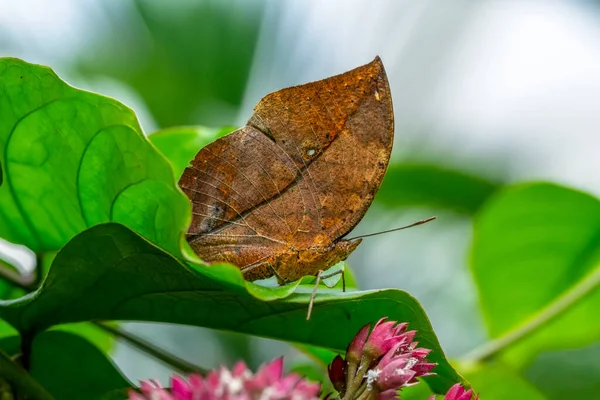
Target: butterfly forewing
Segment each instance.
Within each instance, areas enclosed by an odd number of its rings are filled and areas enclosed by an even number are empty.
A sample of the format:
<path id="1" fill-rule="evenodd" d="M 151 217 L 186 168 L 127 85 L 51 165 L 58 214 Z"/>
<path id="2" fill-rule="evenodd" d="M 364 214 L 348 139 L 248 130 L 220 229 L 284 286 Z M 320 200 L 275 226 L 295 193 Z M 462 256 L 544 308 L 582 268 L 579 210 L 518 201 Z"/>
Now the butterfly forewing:
<path id="1" fill-rule="evenodd" d="M 188 239 L 195 252 L 205 261 L 227 261 L 243 268 L 261 266 L 261 272 L 254 277 L 265 277 L 274 274 L 273 264 L 286 253 L 297 251 L 299 260 L 302 252 L 326 252 L 358 223 L 368 208 L 383 178 L 390 156 L 393 138 L 393 117 L 390 91 L 382 63 L 377 57 L 373 62 L 338 76 L 272 93 L 260 101 L 247 125 L 203 148 L 185 171 L 179 184 L 192 202 L 193 220 L 188 232 Z M 309 268 L 305 274 L 314 274 L 314 268 Z M 316 257 L 320 259 L 335 259 L 335 257 Z"/>

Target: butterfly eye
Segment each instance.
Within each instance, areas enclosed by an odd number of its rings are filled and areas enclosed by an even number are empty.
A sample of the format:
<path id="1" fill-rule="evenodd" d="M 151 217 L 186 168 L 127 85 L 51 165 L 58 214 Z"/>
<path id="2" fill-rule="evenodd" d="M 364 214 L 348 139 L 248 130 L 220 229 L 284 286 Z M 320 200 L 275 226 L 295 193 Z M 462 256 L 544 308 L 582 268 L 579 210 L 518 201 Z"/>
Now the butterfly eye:
<path id="1" fill-rule="evenodd" d="M 313 156 L 315 153 L 315 149 L 311 149 L 313 148 L 307 150 L 307 155 L 309 156 Z"/>

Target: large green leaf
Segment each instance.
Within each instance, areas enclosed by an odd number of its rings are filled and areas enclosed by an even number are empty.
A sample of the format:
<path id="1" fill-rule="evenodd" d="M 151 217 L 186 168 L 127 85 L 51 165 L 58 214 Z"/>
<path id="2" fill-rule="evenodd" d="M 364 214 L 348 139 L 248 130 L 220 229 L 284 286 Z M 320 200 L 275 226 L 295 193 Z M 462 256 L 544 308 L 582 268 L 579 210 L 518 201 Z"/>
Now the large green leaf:
<path id="1" fill-rule="evenodd" d="M 524 372 L 525 377 L 551 400 L 576 399 L 595 399 L 600 391 L 600 365 L 598 361 L 600 357 L 600 341 L 595 344 L 581 348 L 558 351 L 546 352 L 540 355 Z"/>
<path id="2" fill-rule="evenodd" d="M 294 294 L 284 298 L 297 284 L 275 288 L 261 287 L 245 281 L 237 268 L 227 265 L 199 266 L 195 269 L 190 268 L 120 224 L 109 223 L 93 227 L 75 237 L 57 255 L 46 279 L 39 290 L 19 300 L 0 302 L 0 317 L 7 320 L 21 331 L 30 334 L 61 323 L 89 320 L 134 320 L 166 322 L 202 326 L 315 345 L 342 352 L 360 327 L 383 316 L 387 316 L 394 320 L 410 322 L 412 329 L 417 329 L 420 345 L 432 349 L 431 359 L 440 364 L 436 369 L 438 375 L 428 378 L 428 382 L 438 391 L 443 391 L 461 378 L 448 363 L 427 317 L 418 302 L 406 292 L 392 289 L 341 293 L 337 290 L 322 288 L 317 295 L 311 321 L 306 321 L 307 304 L 313 287 L 299 286 Z"/>
<path id="3" fill-rule="evenodd" d="M 6 335 L 0 338 L 0 350 L 10 357 L 18 356 L 21 350 L 21 339 L 17 332 L 13 329 L 13 336 Z"/>
<path id="4" fill-rule="evenodd" d="M 448 209 L 467 214 L 473 214 L 495 190 L 499 188 L 499 184 L 462 171 L 443 168 L 439 166 L 427 164 L 408 164 L 392 163 L 388 168 L 381 187 L 376 197 L 376 201 L 389 207 L 410 206 L 430 206 L 444 209 Z"/>
<path id="5" fill-rule="evenodd" d="M 113 348 L 115 337 L 92 322 L 79 322 L 81 323 L 64 324 L 54 327 L 53 330 L 70 333 L 81 337 L 85 340 L 94 345 L 104 354 L 108 354 Z"/>
<path id="6" fill-rule="evenodd" d="M 128 398 L 128 394 L 130 389 L 116 389 L 118 390 L 113 390 L 104 394 L 99 400 L 123 400 Z"/>
<path id="7" fill-rule="evenodd" d="M 2 58 L 0 63 L 0 163 L 3 167 L 4 183 L 0 190 L 0 236 L 14 243 L 24 244 L 36 252 L 59 249 L 76 234 L 96 224 L 115 220 L 127 226 L 164 248 L 178 255 L 180 238 L 190 218 L 189 203 L 175 185 L 171 169 L 167 162 L 143 136 L 135 115 L 130 109 L 113 99 L 76 89 L 66 84 L 51 69 L 10 58 Z"/>
<path id="8" fill-rule="evenodd" d="M 102 353 L 107 354 L 111 351 L 115 340 L 114 336 L 90 322 L 79 322 L 81 323 L 64 324 L 53 327 L 52 331 L 67 333 L 70 335 L 76 335 L 80 340 L 85 341 L 95 346 Z M 0 331 L 0 350 L 11 356 L 17 355 L 21 350 L 21 338 L 16 330 L 5 322 L 0 320 L 3 325 L 7 325 L 11 330 Z"/>
<path id="9" fill-rule="evenodd" d="M 187 127 L 177 127 L 169 128 L 153 133 L 147 137 L 161 152 L 169 161 L 173 168 L 175 177 L 179 179 L 185 169 L 195 157 L 201 148 L 221 137 L 233 131 L 235 128 L 231 127 L 215 128 L 210 128 L 199 126 L 191 126 Z"/>
<path id="10" fill-rule="evenodd" d="M 108 392 L 132 386 L 106 356 L 99 351 L 97 347 L 79 336 L 67 332 L 55 331 L 47 331 L 37 336 L 33 343 L 30 373 L 32 377 L 45 387 L 57 400 L 87 399 L 92 400 L 101 398 Z"/>
<path id="11" fill-rule="evenodd" d="M 527 328 L 526 335 L 505 354 L 506 359 L 519 364 L 529 361 L 538 352 L 549 349 L 571 348 L 591 343 L 600 339 L 600 319 L 592 318 L 600 307 L 600 291 L 596 289 L 600 283 L 600 201 L 587 194 L 556 185 L 539 183 L 512 187 L 494 197 L 476 218 L 472 256 L 472 268 L 490 337 L 497 338 Z"/>
<path id="12" fill-rule="evenodd" d="M 399 398 L 403 400 L 426 400 L 430 399 L 433 394 L 426 384 L 419 384 L 403 388 L 400 394 Z M 444 397 L 439 396 L 438 399 L 440 400 Z"/>

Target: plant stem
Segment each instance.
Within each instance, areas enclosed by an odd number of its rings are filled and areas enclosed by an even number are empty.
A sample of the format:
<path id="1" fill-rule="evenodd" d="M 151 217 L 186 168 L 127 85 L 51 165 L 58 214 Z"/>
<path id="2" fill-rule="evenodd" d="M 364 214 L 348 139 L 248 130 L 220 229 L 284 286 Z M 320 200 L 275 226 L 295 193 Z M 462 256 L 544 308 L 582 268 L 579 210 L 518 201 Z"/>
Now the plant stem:
<path id="1" fill-rule="evenodd" d="M 27 332 L 21 332 L 21 347 L 20 362 L 25 370 L 29 371 L 31 364 L 31 354 L 33 345 L 34 335 Z"/>
<path id="2" fill-rule="evenodd" d="M 22 368 L 15 364 L 7 355 L 0 351 L 0 376 L 11 384 L 21 393 L 27 396 L 28 399 L 37 400 L 53 400 L 52 396 L 35 380 Z"/>
<path id="3" fill-rule="evenodd" d="M 593 272 L 583 279 L 573 287 L 544 308 L 538 313 L 519 327 L 508 332 L 502 336 L 489 342 L 467 354 L 463 360 L 467 363 L 475 363 L 488 360 L 521 340 L 527 336 L 532 334 L 556 318 L 569 309 L 574 304 L 581 300 L 594 291 L 600 284 L 600 265 L 598 265 Z"/>
<path id="4" fill-rule="evenodd" d="M 204 374 L 208 371 L 207 370 L 186 361 L 174 355 L 168 353 L 147 341 L 123 330 L 109 325 L 103 322 L 95 321 L 94 324 L 107 332 L 125 341 L 129 344 L 138 349 L 164 363 L 176 369 L 180 372 L 185 373 L 198 372 Z"/>

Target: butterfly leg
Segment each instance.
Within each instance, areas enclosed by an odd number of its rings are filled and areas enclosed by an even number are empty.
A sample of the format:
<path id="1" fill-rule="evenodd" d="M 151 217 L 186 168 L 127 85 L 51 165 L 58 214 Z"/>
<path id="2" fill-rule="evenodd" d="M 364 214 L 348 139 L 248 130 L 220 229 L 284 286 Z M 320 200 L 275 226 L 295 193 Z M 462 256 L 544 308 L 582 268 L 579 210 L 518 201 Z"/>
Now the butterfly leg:
<path id="1" fill-rule="evenodd" d="M 345 273 L 344 274 L 345 270 L 343 269 L 341 269 L 326 275 L 321 275 L 320 277 L 321 279 L 325 279 L 341 274 L 343 292 L 347 291 L 346 290 Z M 316 275 L 318 276 L 323 271 L 321 271 Z"/>
<path id="2" fill-rule="evenodd" d="M 315 297 L 316 297 L 316 293 L 320 282 L 323 271 L 319 270 L 316 276 L 316 280 L 313 291 L 310 298 L 308 308 L 306 320 L 308 321 L 309 320 L 311 315 Z"/>
<path id="3" fill-rule="evenodd" d="M 307 315 L 307 320 L 309 320 L 311 315 L 315 297 L 319 284 L 322 279 L 325 279 L 336 275 L 341 274 L 343 292 L 345 292 L 345 286 L 346 288 L 344 269 L 342 269 L 326 275 L 321 274 L 325 271 L 319 270 L 316 276 L 316 280 L 314 288 L 310 298 Z"/>

